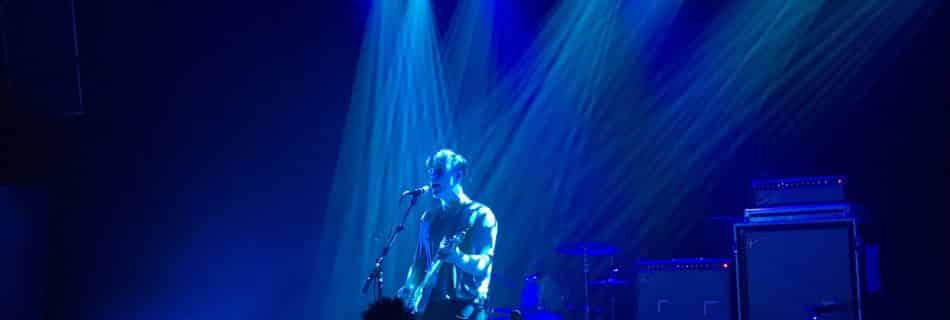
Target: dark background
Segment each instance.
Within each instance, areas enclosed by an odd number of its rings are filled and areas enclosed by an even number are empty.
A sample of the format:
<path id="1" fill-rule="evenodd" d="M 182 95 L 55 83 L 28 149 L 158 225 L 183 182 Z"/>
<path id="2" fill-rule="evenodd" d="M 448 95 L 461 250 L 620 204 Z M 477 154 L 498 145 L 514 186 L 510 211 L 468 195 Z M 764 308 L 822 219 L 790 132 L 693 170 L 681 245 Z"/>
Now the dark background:
<path id="1" fill-rule="evenodd" d="M 0 115 L 0 185 L 16 188 L 18 209 L 3 212 L 6 242 L 13 252 L 3 268 L 5 278 L 14 279 L 2 304 L 20 318 L 80 319 L 159 318 L 304 318 L 321 293 L 312 290 L 307 278 L 321 266 L 314 253 L 341 138 L 369 1 L 274 1 L 253 3 L 229 1 L 123 1 L 87 0 L 76 4 L 83 104 L 79 106 L 71 82 L 45 87 L 43 105 L 17 95 L 24 89 L 16 83 L 4 85 Z M 933 16 L 870 65 L 880 75 L 872 90 L 841 94 L 855 96 L 848 105 L 830 101 L 824 115 L 795 136 L 797 142 L 778 144 L 766 128 L 742 147 L 732 164 L 716 174 L 731 178 L 709 194 L 688 197 L 711 214 L 738 215 L 749 203 L 748 182 L 756 177 L 839 174 L 850 177 L 849 197 L 868 209 L 867 238 L 881 244 L 885 314 L 904 315 L 939 309 L 946 283 L 945 242 L 947 131 L 945 112 L 948 104 L 948 5 L 940 5 Z M 698 229 L 683 246 L 682 255 L 720 254 L 731 235 L 711 222 L 708 229 Z M 680 20 L 684 33 L 697 32 L 716 8 L 716 1 L 688 1 Z M 523 30 L 535 28 L 551 4 L 537 0 L 518 7 L 530 17 Z M 34 61 L 63 61 L 62 51 L 49 51 L 49 56 L 33 56 Z M 15 17 L 6 17 L 7 38 L 16 40 Z M 60 25 L 63 14 L 32 19 Z M 445 22 L 452 5 L 439 6 L 439 20 Z M 514 42 L 500 48 L 514 53 L 525 47 Z M 5 75 L 22 66 L 4 64 Z"/>

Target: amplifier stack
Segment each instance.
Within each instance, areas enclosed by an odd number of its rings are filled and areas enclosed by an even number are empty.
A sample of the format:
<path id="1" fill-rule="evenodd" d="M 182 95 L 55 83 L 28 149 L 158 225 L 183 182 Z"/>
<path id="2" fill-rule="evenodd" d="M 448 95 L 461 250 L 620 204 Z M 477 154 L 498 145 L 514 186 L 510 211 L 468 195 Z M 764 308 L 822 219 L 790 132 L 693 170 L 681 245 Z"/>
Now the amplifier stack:
<path id="1" fill-rule="evenodd" d="M 778 320 L 821 319 L 862 320 L 862 270 L 861 247 L 854 206 L 845 201 L 844 193 L 845 177 L 805 177 L 752 182 L 755 208 L 745 209 L 744 221 L 733 225 L 737 313 L 738 320 Z"/>
<path id="2" fill-rule="evenodd" d="M 571 272 L 575 279 L 583 279 L 574 290 L 559 290 L 565 282 L 542 273 L 532 273 L 523 284 L 520 309 L 493 309 L 491 319 L 560 320 L 572 319 L 609 320 L 632 318 L 640 320 L 718 319 L 759 320 L 864 320 L 864 295 L 881 289 L 877 280 L 877 246 L 865 246 L 861 240 L 858 219 L 862 215 L 858 207 L 846 201 L 844 189 L 847 179 L 841 176 L 805 177 L 757 181 L 752 182 L 753 206 L 744 210 L 742 218 L 727 218 L 732 232 L 732 257 L 638 260 L 634 269 L 613 263 L 619 248 L 609 243 L 584 241 L 562 243 L 555 248 L 559 254 L 577 258 Z M 592 274 L 591 263 L 610 261 L 607 274 Z M 635 296 L 632 310 L 624 308 L 630 300 L 622 294 L 630 289 Z M 724 242 L 722 250 L 728 252 L 728 244 Z"/>

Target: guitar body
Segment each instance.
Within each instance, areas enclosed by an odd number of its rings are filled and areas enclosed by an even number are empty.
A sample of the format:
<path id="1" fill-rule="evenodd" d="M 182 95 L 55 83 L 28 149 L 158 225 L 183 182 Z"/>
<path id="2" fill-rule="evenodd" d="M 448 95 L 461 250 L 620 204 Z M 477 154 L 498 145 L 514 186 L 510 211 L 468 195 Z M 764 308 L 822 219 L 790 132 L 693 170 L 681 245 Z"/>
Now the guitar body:
<path id="1" fill-rule="evenodd" d="M 434 287 L 440 269 L 443 262 L 442 260 L 437 260 L 432 263 L 420 285 L 414 289 L 409 299 L 410 311 L 415 314 L 421 313 L 426 307 Z"/>
<path id="2" fill-rule="evenodd" d="M 428 304 L 432 292 L 436 283 L 441 268 L 444 263 L 442 259 L 435 259 L 427 269 L 425 276 L 419 285 L 411 293 L 407 302 L 409 310 L 414 314 L 419 314 L 423 312 Z M 456 247 L 460 244 L 471 227 L 469 226 L 451 238 L 447 240 L 446 246 L 452 248 Z"/>

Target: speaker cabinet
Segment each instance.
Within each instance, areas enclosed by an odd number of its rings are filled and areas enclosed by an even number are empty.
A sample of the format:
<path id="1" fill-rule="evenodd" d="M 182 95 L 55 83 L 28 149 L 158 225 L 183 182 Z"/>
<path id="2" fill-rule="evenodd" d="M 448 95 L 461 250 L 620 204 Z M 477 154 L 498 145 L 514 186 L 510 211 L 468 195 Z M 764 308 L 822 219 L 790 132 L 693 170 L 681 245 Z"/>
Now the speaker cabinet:
<path id="1" fill-rule="evenodd" d="M 858 252 L 858 234 L 854 218 L 838 218 L 796 221 L 747 223 L 734 225 L 734 234 L 736 261 L 736 280 L 739 320 L 779 320 L 826 319 L 861 320 L 861 282 Z"/>
<path id="2" fill-rule="evenodd" d="M 637 320 L 665 320 L 694 319 L 727 320 L 732 318 L 732 264 L 730 259 L 679 259 L 656 261 L 640 261 L 637 275 Z"/>

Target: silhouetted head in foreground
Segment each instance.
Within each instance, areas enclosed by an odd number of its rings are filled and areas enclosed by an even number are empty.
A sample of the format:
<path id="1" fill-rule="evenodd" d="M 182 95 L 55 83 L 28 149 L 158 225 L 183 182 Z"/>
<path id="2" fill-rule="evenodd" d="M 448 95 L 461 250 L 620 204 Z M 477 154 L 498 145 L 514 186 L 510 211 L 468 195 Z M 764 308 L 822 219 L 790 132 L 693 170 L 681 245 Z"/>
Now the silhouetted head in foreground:
<path id="1" fill-rule="evenodd" d="M 370 304 L 368 308 L 362 313 L 362 320 L 414 320 L 414 317 L 406 307 L 404 302 L 400 299 L 396 298 L 382 298 Z"/>

